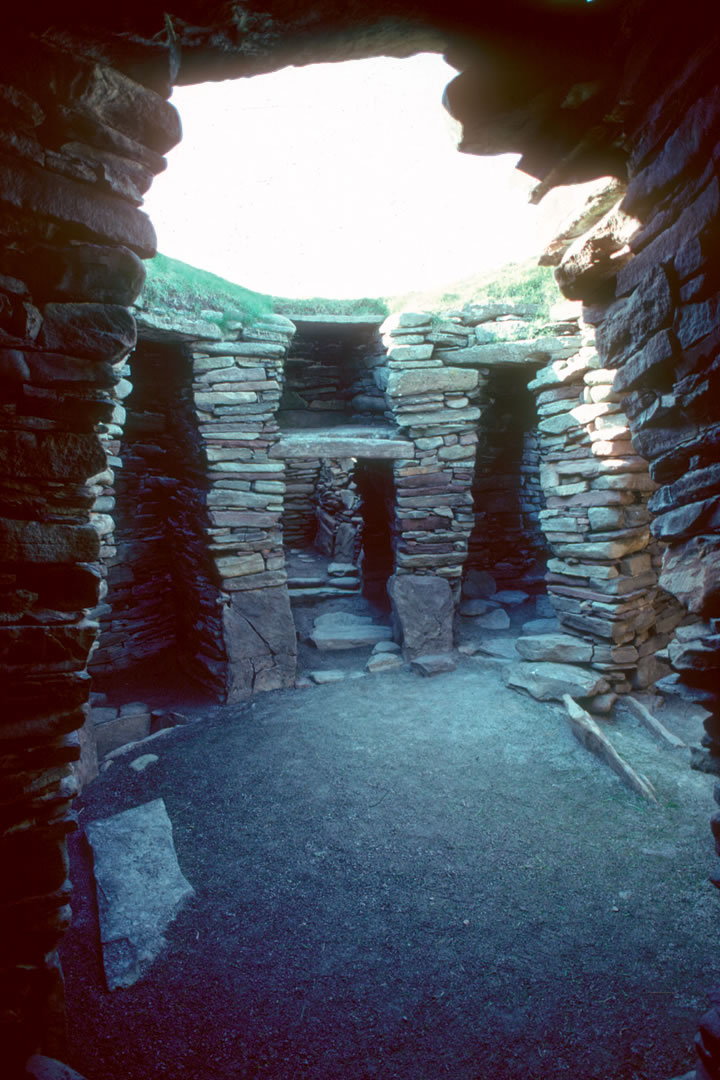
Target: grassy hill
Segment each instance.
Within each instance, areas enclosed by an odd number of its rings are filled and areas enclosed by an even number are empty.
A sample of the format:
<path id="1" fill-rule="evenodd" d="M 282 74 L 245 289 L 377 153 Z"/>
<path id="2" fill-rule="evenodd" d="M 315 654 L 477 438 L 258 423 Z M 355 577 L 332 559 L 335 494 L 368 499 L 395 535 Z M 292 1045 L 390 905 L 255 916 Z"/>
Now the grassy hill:
<path id="1" fill-rule="evenodd" d="M 137 302 L 141 306 L 155 308 L 167 308 L 199 315 L 203 311 L 213 311 L 223 312 L 225 318 L 257 318 L 259 314 L 273 312 L 273 298 L 231 282 L 217 275 L 163 255 L 159 254 L 146 263 L 147 277 L 142 293 Z"/>
<path id="2" fill-rule="evenodd" d="M 211 311 L 218 312 L 217 322 L 254 320 L 262 314 L 274 311 L 281 314 L 384 314 L 404 310 L 439 312 L 461 308 L 468 303 L 505 300 L 532 302 L 538 304 L 545 316 L 559 297 L 552 269 L 539 266 L 532 260 L 479 273 L 437 289 L 411 292 L 392 296 L 351 299 L 278 297 L 257 292 L 180 261 L 159 254 L 147 263 L 147 281 L 138 303 L 148 307 L 167 308 L 199 315 Z"/>
<path id="3" fill-rule="evenodd" d="M 538 266 L 535 260 L 531 259 L 520 263 L 510 263 L 495 269 L 483 271 L 437 289 L 411 292 L 388 298 L 392 311 L 409 310 L 432 311 L 446 311 L 450 309 L 461 309 L 465 304 L 499 301 L 527 302 L 538 304 L 546 318 L 551 305 L 561 299 L 552 268 Z"/>

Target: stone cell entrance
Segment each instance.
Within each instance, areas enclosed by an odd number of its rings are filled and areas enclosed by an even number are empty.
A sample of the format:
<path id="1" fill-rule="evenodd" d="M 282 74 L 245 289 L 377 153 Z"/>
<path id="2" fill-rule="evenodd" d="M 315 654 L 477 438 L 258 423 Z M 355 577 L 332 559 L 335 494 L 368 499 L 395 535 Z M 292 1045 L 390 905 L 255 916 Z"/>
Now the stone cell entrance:
<path id="1" fill-rule="evenodd" d="M 355 467 L 354 476 L 359 495 L 362 518 L 361 570 L 363 594 L 370 603 L 381 610 L 390 611 L 390 602 L 387 591 L 387 583 L 394 569 L 393 524 L 395 509 L 395 489 L 391 462 L 379 460 L 363 460 L 358 461 Z"/>

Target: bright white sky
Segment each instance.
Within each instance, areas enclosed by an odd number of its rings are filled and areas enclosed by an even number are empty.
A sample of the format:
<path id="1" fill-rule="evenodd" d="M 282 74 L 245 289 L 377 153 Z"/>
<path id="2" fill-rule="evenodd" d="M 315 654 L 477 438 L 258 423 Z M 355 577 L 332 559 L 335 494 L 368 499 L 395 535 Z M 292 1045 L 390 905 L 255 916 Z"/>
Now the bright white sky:
<path id="1" fill-rule="evenodd" d="M 278 295 L 351 297 L 389 294 L 436 287 L 490 267 L 538 253 L 555 232 L 559 207 L 566 210 L 572 197 L 566 190 L 551 194 L 538 209 L 526 201 L 535 181 L 514 169 L 516 155 L 483 158 L 456 152 L 459 129 L 440 104 L 444 87 L 457 72 L 436 55 L 425 54 L 404 60 L 385 58 L 285 69 L 275 74 L 175 89 L 172 100 L 183 119 L 184 141 L 169 155 L 169 170 L 156 179 L 144 205 L 157 228 L 159 251 L 257 290 Z"/>

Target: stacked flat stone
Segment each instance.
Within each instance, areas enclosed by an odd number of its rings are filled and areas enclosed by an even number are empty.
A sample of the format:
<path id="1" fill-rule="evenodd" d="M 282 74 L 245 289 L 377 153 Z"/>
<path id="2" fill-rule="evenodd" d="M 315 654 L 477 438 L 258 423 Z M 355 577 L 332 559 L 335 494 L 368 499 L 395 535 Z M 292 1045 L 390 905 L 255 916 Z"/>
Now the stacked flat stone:
<path id="1" fill-rule="evenodd" d="M 285 546 L 301 548 L 312 545 L 317 531 L 317 521 L 313 499 L 322 463 L 320 459 L 291 459 L 286 462 L 285 479 L 286 486 L 283 516 L 283 534 Z"/>
<path id="2" fill-rule="evenodd" d="M 548 593 L 563 628 L 587 642 L 583 660 L 604 674 L 615 692 L 627 692 L 632 686 L 644 688 L 664 673 L 654 654 L 669 643 L 672 630 L 685 613 L 658 589 L 657 565 L 660 552 L 650 537 L 648 499 L 656 486 L 648 474 L 647 463 L 633 449 L 621 394 L 612 388 L 616 372 L 602 367 L 588 328 L 584 344 L 574 357 L 543 367 L 529 386 L 536 396 L 542 460 L 541 480 L 547 506 L 539 515 L 552 555 L 547 564 Z M 543 655 L 541 644 L 533 645 L 533 660 L 557 660 L 552 639 L 547 640 L 547 655 Z M 524 656 L 522 638 L 518 648 Z"/>
<path id="3" fill-rule="evenodd" d="M 383 396 L 373 378 L 373 368 L 384 359 L 376 328 L 372 320 L 354 323 L 352 316 L 328 316 L 326 325 L 320 316 L 311 321 L 305 333 L 299 334 L 291 346 L 285 366 L 285 384 L 280 404 L 280 417 L 283 427 L 330 426 L 353 419 L 365 422 L 383 414 L 385 406 Z M 337 337 L 325 333 L 336 320 L 339 330 Z M 323 332 L 316 337 L 311 332 L 318 324 Z"/>
<path id="4" fill-rule="evenodd" d="M 396 497 L 396 573 L 429 573 L 452 580 L 460 578 L 473 522 L 471 487 L 480 410 L 478 406 L 484 384 L 479 371 L 459 368 L 435 354 L 436 344 L 432 339 L 444 330 L 444 342 L 451 333 L 461 342 L 468 336 L 455 321 L 439 329 L 429 314 L 407 312 L 389 317 L 381 328 L 387 352 L 387 367 L 376 370 L 376 380 L 385 391 L 389 416 L 414 445 L 414 455 L 394 462 Z"/>
<path id="5" fill-rule="evenodd" d="M 3 686 L 2 765 L 4 794 L 0 842 L 3 872 L 0 968 L 3 1071 L 7 1076 L 24 1075 L 24 1060 L 41 1046 L 62 1049 L 62 979 L 55 949 L 71 919 L 66 834 L 77 826 L 70 805 L 78 787 L 72 764 L 79 756 L 90 682 L 85 667 L 97 634 L 97 622 L 89 614 L 101 598 L 100 552 L 110 526 L 105 509 L 92 509 L 111 481 L 97 426 L 121 415 L 112 389 L 122 382 L 125 358 L 135 343 L 135 324 L 127 308 L 143 283 L 142 259 L 155 254 L 155 232 L 139 206 L 153 176 L 165 167 L 164 155 L 181 137 L 176 110 L 161 96 L 111 66 L 38 37 L 24 47 L 4 35 L 3 148 L 0 193 L 4 253 L 0 279 L 0 378 L 2 385 L 0 452 L 4 474 L 0 542 L 4 595 L 0 665 Z"/>
<path id="6" fill-rule="evenodd" d="M 290 685 L 294 682 L 295 644 L 290 640 L 292 623 L 289 613 L 281 525 L 284 492 L 284 463 L 270 458 L 269 452 L 278 440 L 277 412 L 282 386 L 284 361 L 295 326 L 281 315 L 263 315 L 252 327 L 236 329 L 236 340 L 204 344 L 192 349 L 193 403 L 202 452 L 207 463 L 207 490 L 204 495 L 206 544 L 220 592 L 213 617 L 222 621 L 222 633 L 209 632 L 207 641 L 221 644 L 222 658 L 208 654 L 200 657 L 211 681 L 224 680 L 224 699 L 241 699 L 256 689 Z M 237 650 L 248 646 L 247 635 L 263 656 L 257 667 L 252 656 L 245 657 L 244 673 L 231 671 Z M 268 636 L 278 633 L 278 664 L 271 662 L 274 651 L 259 626 L 261 621 Z M 252 609 L 251 620 L 241 613 Z M 244 592 L 263 595 L 235 596 Z M 286 626 L 281 625 L 285 615 L 289 620 Z"/>
<path id="7" fill-rule="evenodd" d="M 322 462 L 314 497 L 317 526 L 315 545 L 319 551 L 338 562 L 355 563 L 360 550 L 362 523 L 361 502 L 353 478 L 354 460 L 329 459 Z"/>
<path id="8" fill-rule="evenodd" d="M 467 304 L 462 310 L 448 312 L 434 323 L 431 338 L 436 339 L 435 358 L 445 364 L 479 372 L 478 388 L 485 405 L 477 433 L 479 437 L 473 483 L 474 519 L 466 568 L 489 570 L 503 583 L 513 588 L 519 581 L 537 583 L 537 563 L 543 558 L 546 546 L 539 528 L 538 514 L 543 505 L 539 484 L 538 442 L 529 434 L 534 424 L 532 400 L 526 389 L 527 376 L 542 364 L 571 355 L 579 343 L 576 318 L 568 318 L 561 312 L 553 323 L 539 327 L 540 306 L 533 303 L 508 300 Z"/>
<path id="9" fill-rule="evenodd" d="M 129 388 L 133 379 L 133 389 L 125 401 L 127 413 L 122 440 L 107 437 L 114 464 L 109 484 L 95 503 L 95 512 L 112 515 L 113 529 L 104 536 L 101 551 L 107 591 L 104 601 L 95 612 L 101 626 L 98 646 L 91 659 L 90 669 L 94 675 L 103 675 L 130 666 L 176 644 L 176 634 L 171 567 L 173 558 L 183 542 L 183 534 L 171 528 L 173 499 L 180 483 L 178 473 L 184 470 L 176 440 L 169 428 L 169 418 L 179 410 L 178 366 L 166 351 L 140 347 L 133 353 L 124 378 Z"/>
<path id="10" fill-rule="evenodd" d="M 355 462 L 351 459 L 327 459 L 288 459 L 286 466 L 289 479 L 288 491 L 295 489 L 295 503 L 286 507 L 283 519 L 283 529 L 286 546 L 313 547 L 321 558 L 314 560 L 312 567 L 292 557 L 288 583 L 292 599 L 306 598 L 315 599 L 346 595 L 360 588 L 358 565 L 363 525 L 360 500 L 353 477 Z"/>
<path id="11" fill-rule="evenodd" d="M 133 396 L 127 436 L 121 445 L 118 407 L 104 437 L 117 453 L 118 487 L 103 487 L 95 512 L 104 529 L 108 595 L 98 611 L 106 630 L 94 660 L 94 671 L 102 674 L 172 646 L 186 670 L 220 700 L 245 697 L 257 682 L 252 652 L 260 650 L 261 685 L 287 685 L 295 677 L 291 624 L 274 628 L 282 645 L 277 666 L 271 661 L 273 628 L 249 632 L 240 609 L 252 610 L 253 624 L 278 622 L 277 611 L 289 616 L 280 523 L 284 490 L 284 463 L 269 460 L 269 450 L 279 438 L 275 415 L 279 401 L 283 362 L 294 327 L 285 317 L 267 314 L 245 328 L 241 323 L 226 325 L 227 340 L 219 342 L 220 332 L 214 324 L 172 313 L 141 310 L 137 313 L 145 333 L 180 339 L 172 345 L 144 345 L 132 359 L 134 376 L 143 393 Z M 237 650 L 250 653 L 233 675 Z M 183 340 L 204 334 L 216 339 L 182 344 Z M 114 528 L 110 516 L 99 512 L 100 507 L 120 514 Z M 258 591 L 263 595 L 235 599 L 233 594 Z"/>
<path id="12" fill-rule="evenodd" d="M 540 454 L 533 398 L 515 372 L 499 372 L 492 372 L 488 384 L 489 403 L 480 434 L 473 484 L 475 519 L 466 568 L 489 571 L 501 588 L 529 587 L 539 584 L 538 566 L 543 565 L 547 556 L 547 546 L 540 524 L 539 515 L 545 504 L 540 483 Z"/>

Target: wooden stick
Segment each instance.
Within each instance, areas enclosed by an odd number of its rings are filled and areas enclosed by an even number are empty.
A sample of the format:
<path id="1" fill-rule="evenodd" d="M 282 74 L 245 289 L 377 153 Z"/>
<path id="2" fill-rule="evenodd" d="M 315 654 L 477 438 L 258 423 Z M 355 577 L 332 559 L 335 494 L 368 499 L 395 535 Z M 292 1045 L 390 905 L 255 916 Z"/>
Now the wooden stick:
<path id="1" fill-rule="evenodd" d="M 573 734 L 584 747 L 607 764 L 631 790 L 647 800 L 659 804 L 653 787 L 647 779 L 639 774 L 619 755 L 593 718 L 567 693 L 562 699 L 566 708 Z"/>

